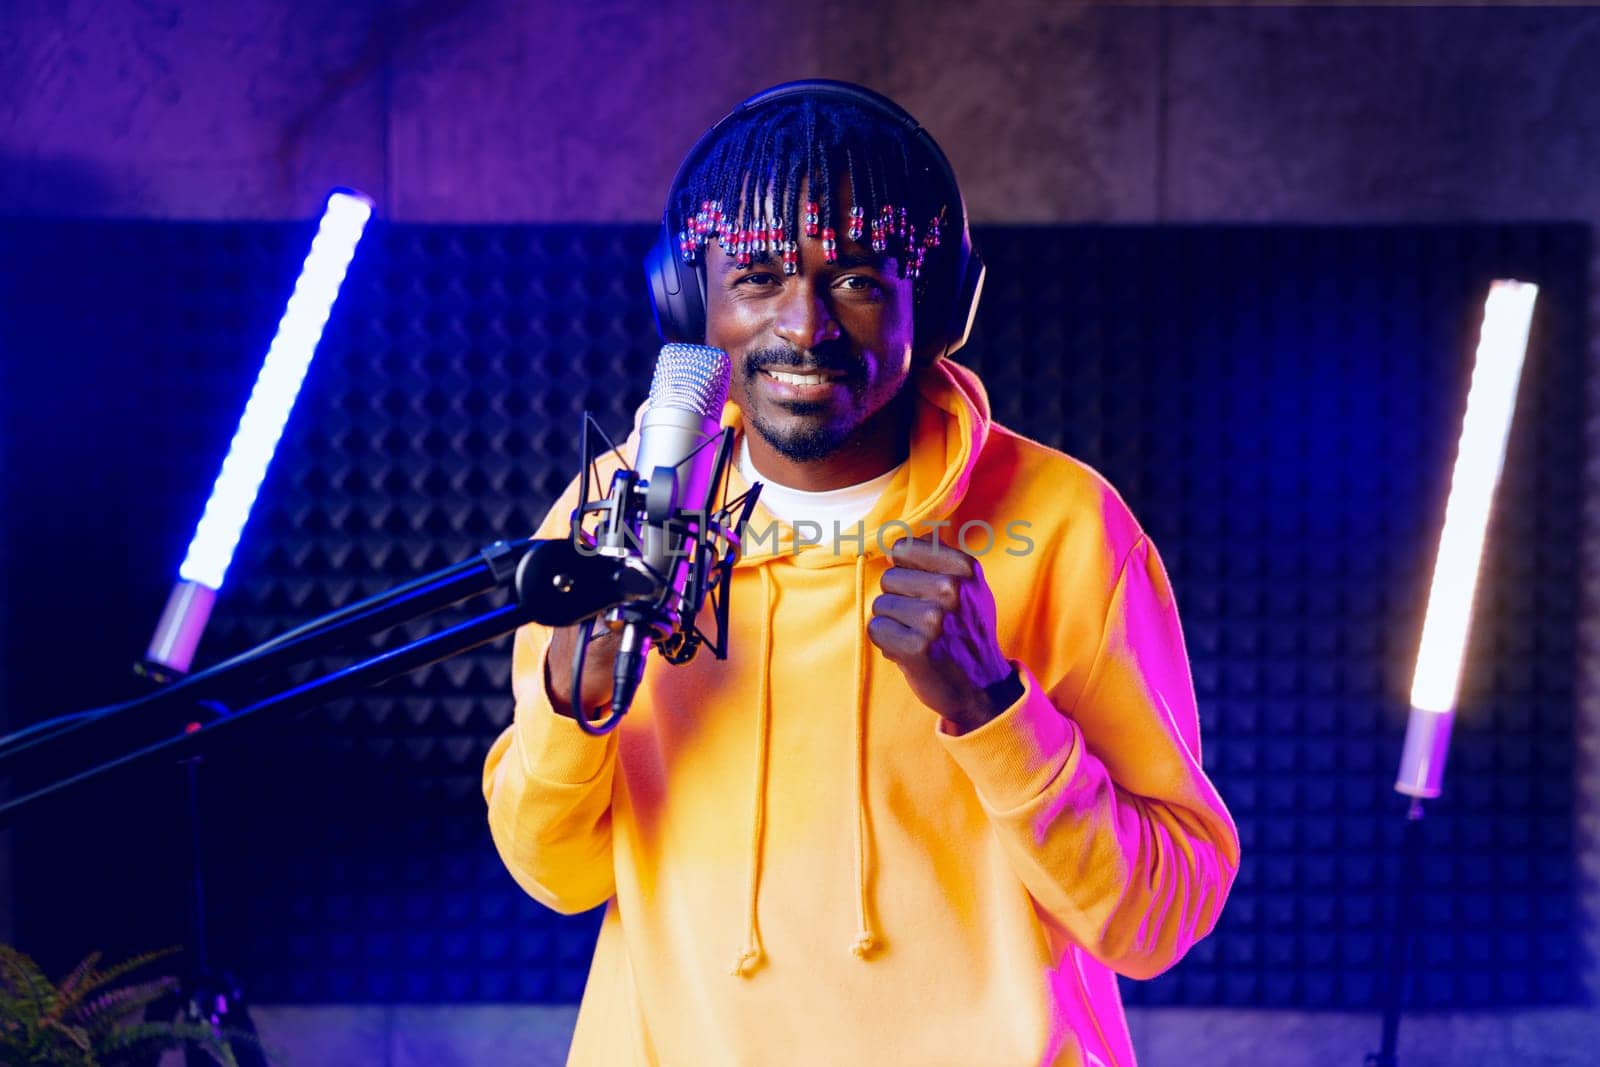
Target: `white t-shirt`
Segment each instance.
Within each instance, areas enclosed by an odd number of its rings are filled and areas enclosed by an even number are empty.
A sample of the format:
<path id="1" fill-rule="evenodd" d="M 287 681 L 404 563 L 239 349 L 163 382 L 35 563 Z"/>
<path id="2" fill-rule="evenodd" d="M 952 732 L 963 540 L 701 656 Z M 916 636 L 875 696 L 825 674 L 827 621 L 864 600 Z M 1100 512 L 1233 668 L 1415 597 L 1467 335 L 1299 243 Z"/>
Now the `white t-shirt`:
<path id="1" fill-rule="evenodd" d="M 761 482 L 760 502 L 776 517 L 792 525 L 799 521 L 816 522 L 825 534 L 838 530 L 850 530 L 868 514 L 891 482 L 903 463 L 868 481 L 834 490 L 820 491 L 805 491 L 780 485 L 760 473 L 753 464 L 746 439 L 741 444 L 738 463 L 741 474 L 747 483 Z"/>

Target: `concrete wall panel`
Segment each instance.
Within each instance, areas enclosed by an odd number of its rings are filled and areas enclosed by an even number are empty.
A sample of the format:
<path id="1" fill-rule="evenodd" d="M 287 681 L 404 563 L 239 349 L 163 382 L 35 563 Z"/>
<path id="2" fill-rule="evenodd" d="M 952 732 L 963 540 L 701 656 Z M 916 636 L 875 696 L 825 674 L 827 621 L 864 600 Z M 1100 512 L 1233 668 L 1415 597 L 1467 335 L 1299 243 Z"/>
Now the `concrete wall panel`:
<path id="1" fill-rule="evenodd" d="M 708 3 L 644 4 L 624 0 L 568 5 L 479 0 L 440 23 L 394 65 L 390 131 L 393 217 L 410 221 L 640 221 L 660 216 L 666 184 L 687 146 L 744 95 L 776 81 L 809 75 L 813 65 L 815 33 L 771 5 L 748 6 L 731 19 L 722 5 Z"/>
<path id="2" fill-rule="evenodd" d="M 53 4 L 27 0 L 8 11 L 0 47 L 0 194 L 8 214 L 198 218 L 302 217 L 313 213 L 332 184 L 355 184 L 382 194 L 383 165 L 383 59 L 370 50 L 378 0 L 323 6 L 276 0 L 250 4 L 97 4 L 81 0 Z"/>
<path id="3" fill-rule="evenodd" d="M 1600 191 L 1591 176 L 1600 151 L 1600 62 L 1600 13 L 1544 10 L 1334 9 L 1184 10 L 1168 11 L 1171 58 L 1164 218 L 1179 220 L 1451 220 L 1600 217 Z"/>
<path id="4" fill-rule="evenodd" d="M 906 106 L 933 133 L 952 160 L 973 216 L 982 221 L 1033 222 L 1082 220 L 1119 221 L 1150 219 L 1155 207 L 1162 13 L 1154 7 L 1110 10 L 1032 0 L 994 4 L 922 4 L 902 1 L 880 8 L 874 33 L 840 32 L 855 20 L 854 5 L 839 4 L 825 47 L 825 56 L 841 52 L 847 59 L 842 76 L 880 88 Z"/>

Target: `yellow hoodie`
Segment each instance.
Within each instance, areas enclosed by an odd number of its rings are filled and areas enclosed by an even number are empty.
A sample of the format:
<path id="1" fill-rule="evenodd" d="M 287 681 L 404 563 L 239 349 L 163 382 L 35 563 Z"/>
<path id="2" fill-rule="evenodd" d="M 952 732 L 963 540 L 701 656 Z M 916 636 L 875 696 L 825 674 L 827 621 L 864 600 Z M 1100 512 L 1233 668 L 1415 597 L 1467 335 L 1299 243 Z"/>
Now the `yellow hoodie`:
<path id="1" fill-rule="evenodd" d="M 865 523 L 864 537 L 799 548 L 769 539 L 739 560 L 731 587 L 730 656 L 673 667 L 653 658 L 631 713 L 611 736 L 595 740 L 552 711 L 542 680 L 548 630 L 524 627 L 514 645 L 515 719 L 488 754 L 483 782 L 492 836 L 512 876 L 540 902 L 568 914 L 608 903 L 568 1062 L 579 1065 L 1128 1065 L 1134 1061 L 1113 972 L 1142 979 L 1167 969 L 1214 926 L 1239 862 L 1233 822 L 1201 768 L 1198 720 L 1175 604 L 1158 556 L 1114 490 L 1081 463 L 994 425 L 978 378 L 946 359 L 918 373 L 912 454 Z M 947 735 L 864 633 L 890 546 L 906 529 L 953 540 L 961 529 L 996 597 L 1000 648 L 1019 667 L 1026 693 L 995 720 L 958 738 Z M 553 508 L 539 536 L 565 535 L 576 488 Z M 751 527 L 762 533 L 773 518 L 759 508 Z"/>

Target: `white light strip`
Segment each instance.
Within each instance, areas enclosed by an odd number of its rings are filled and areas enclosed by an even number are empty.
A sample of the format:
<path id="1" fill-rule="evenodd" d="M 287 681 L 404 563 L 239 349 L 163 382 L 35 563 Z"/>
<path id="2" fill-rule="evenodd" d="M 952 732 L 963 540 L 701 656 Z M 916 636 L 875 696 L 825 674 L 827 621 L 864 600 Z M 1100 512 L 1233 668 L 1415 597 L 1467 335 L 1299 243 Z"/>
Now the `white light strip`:
<path id="1" fill-rule="evenodd" d="M 1486 301 L 1483 329 L 1471 378 L 1467 406 L 1423 628 L 1411 696 L 1413 708 L 1445 714 L 1454 710 L 1490 507 L 1503 464 L 1506 442 L 1522 369 L 1537 285 L 1504 280 L 1494 282 Z"/>
<path id="2" fill-rule="evenodd" d="M 208 501 L 179 572 L 180 579 L 219 590 L 241 535 L 356 248 L 373 210 L 372 202 L 362 194 L 340 189 L 331 194 L 326 209 Z"/>

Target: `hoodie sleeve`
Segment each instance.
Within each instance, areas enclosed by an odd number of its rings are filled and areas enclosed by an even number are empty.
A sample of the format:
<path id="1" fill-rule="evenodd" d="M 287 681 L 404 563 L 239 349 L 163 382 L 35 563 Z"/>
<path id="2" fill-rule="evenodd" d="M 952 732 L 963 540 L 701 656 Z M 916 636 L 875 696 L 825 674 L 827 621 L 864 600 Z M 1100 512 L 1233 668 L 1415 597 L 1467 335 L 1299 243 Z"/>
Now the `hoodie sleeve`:
<path id="1" fill-rule="evenodd" d="M 611 896 L 615 890 L 611 845 L 611 801 L 617 750 L 616 732 L 597 738 L 585 734 L 573 720 L 554 711 L 545 686 L 545 658 L 553 631 L 541 625 L 526 625 L 515 634 L 511 677 L 516 706 L 512 723 L 489 748 L 482 783 L 491 834 L 500 857 L 516 881 L 533 897 L 556 911 L 571 914 L 598 906 Z M 538 537 L 565 537 L 578 490 L 575 484 L 554 506 L 537 533 Z"/>
<path id="2" fill-rule="evenodd" d="M 1173 965 L 1215 925 L 1239 864 L 1239 842 L 1231 817 L 1201 767 L 1198 718 L 1185 648 L 1170 587 L 1154 547 L 1141 535 L 1123 558 L 1110 594 L 1099 644 L 1084 682 L 1056 678 L 1047 689 L 1025 664 L 1019 664 L 1025 694 L 996 719 L 962 736 L 937 735 L 970 779 L 1017 873 L 1049 926 L 1118 973 L 1133 978 L 1151 978 Z"/>

